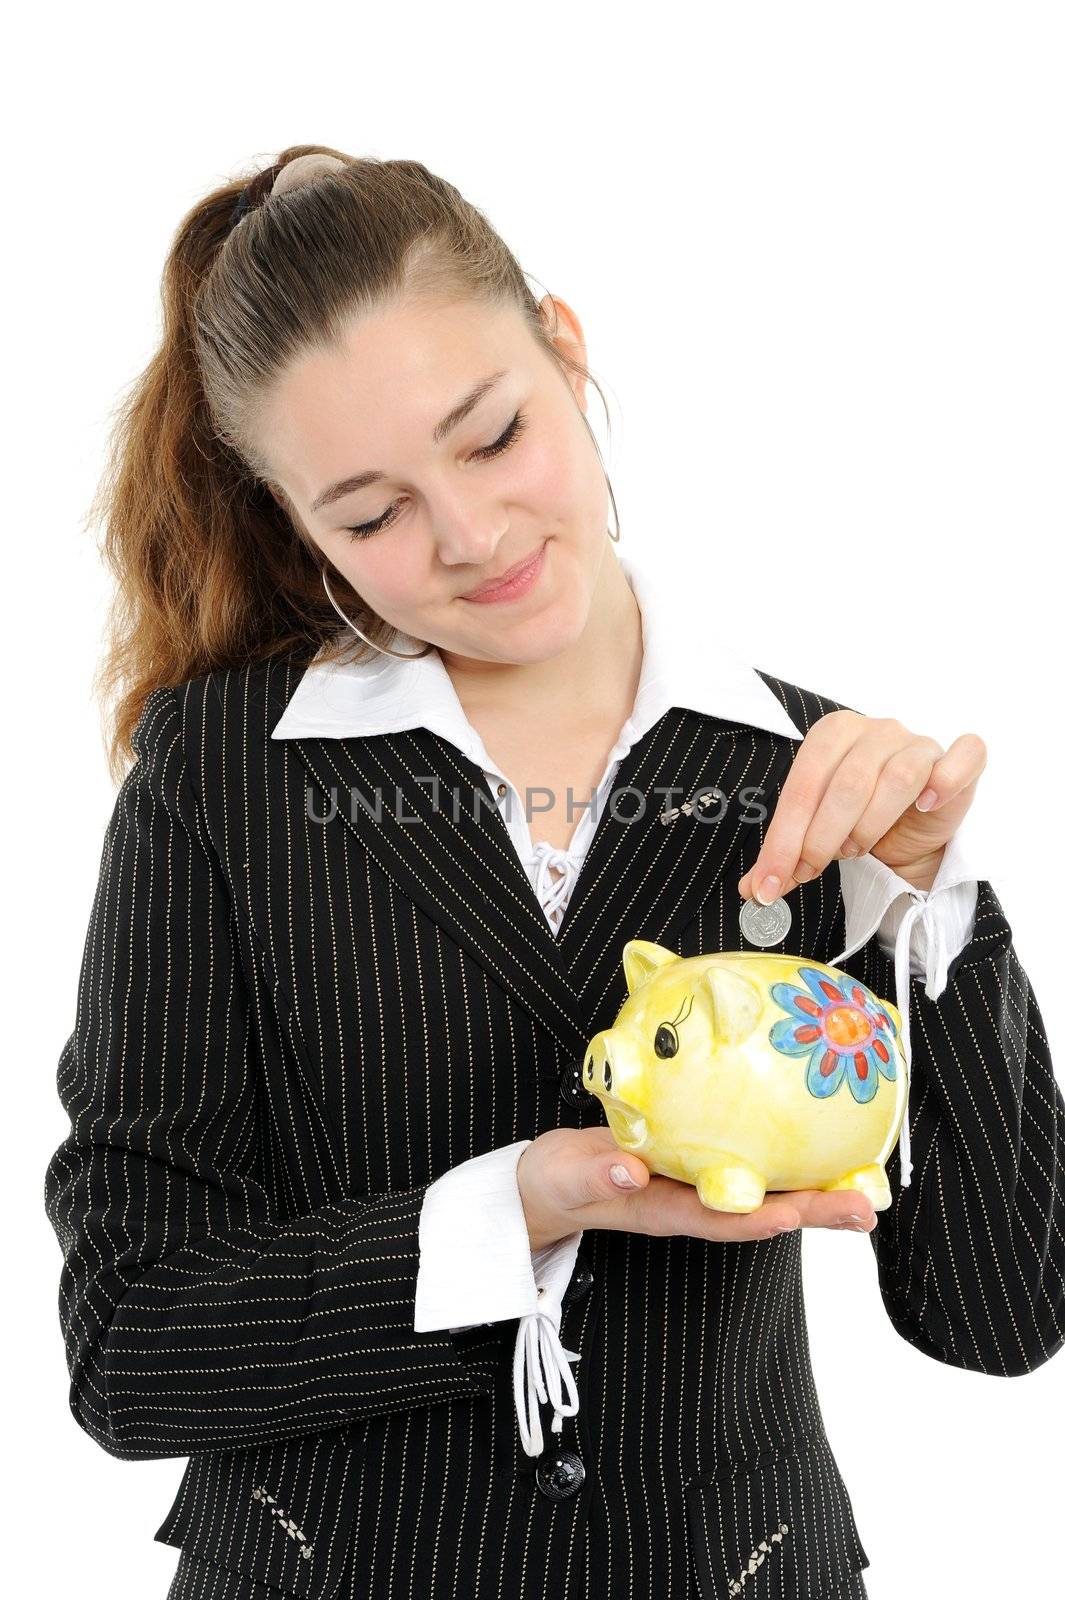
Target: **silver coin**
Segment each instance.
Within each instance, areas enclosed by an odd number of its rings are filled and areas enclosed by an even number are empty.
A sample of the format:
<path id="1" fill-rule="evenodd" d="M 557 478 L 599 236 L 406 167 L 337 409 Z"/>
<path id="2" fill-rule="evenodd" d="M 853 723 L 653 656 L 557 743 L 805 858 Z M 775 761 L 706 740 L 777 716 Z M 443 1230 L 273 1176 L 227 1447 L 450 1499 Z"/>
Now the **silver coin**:
<path id="1" fill-rule="evenodd" d="M 790 910 L 784 898 L 779 898 L 765 906 L 753 898 L 744 902 L 739 917 L 740 929 L 745 939 L 756 946 L 765 947 L 780 943 L 786 936 L 791 926 L 792 919 Z"/>

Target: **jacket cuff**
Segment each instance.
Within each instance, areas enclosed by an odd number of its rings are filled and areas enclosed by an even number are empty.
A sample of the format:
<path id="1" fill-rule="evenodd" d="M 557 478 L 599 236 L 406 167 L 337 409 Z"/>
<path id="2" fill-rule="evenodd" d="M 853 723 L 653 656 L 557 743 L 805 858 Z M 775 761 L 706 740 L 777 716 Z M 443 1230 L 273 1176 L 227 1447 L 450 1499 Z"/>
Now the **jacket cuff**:
<path id="1" fill-rule="evenodd" d="M 847 949 L 857 948 L 876 932 L 878 947 L 886 955 L 893 955 L 903 917 L 915 901 L 927 903 L 927 911 L 911 928 L 909 955 L 911 976 L 926 980 L 926 991 L 935 999 L 945 986 L 947 968 L 973 938 L 979 881 L 966 853 L 961 827 L 947 844 L 935 881 L 927 892 L 916 888 L 889 866 L 870 855 L 838 861 L 846 917 Z M 926 917 L 934 917 L 936 924 L 936 972 L 929 974 Z"/>
<path id="2" fill-rule="evenodd" d="M 543 1303 L 542 1289 L 561 1298 L 573 1269 L 576 1253 L 572 1237 L 532 1252 L 516 1175 L 520 1154 L 533 1141 L 525 1139 L 460 1163 L 427 1187 L 421 1210 L 419 1228 L 419 1267 L 416 1289 L 414 1331 L 420 1332 L 444 1329 L 454 1332 L 537 1313 Z"/>

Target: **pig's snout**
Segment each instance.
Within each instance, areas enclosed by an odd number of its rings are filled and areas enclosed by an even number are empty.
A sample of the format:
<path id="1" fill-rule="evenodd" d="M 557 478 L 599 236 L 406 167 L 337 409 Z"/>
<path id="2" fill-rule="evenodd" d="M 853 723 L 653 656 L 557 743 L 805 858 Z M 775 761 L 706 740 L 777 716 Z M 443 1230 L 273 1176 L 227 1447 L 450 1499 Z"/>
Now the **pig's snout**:
<path id="1" fill-rule="evenodd" d="M 631 1039 L 627 1050 L 625 1036 L 608 1029 L 595 1035 L 588 1046 L 583 1063 L 583 1086 L 597 1096 L 603 1104 L 616 1139 L 621 1147 L 636 1150 L 642 1147 L 647 1137 L 647 1123 L 643 1108 L 643 1075 L 639 1059 L 632 1060 Z"/>
<path id="2" fill-rule="evenodd" d="M 601 1098 L 619 1104 L 642 1109 L 643 1089 L 643 1072 L 638 1052 L 634 1054 L 632 1040 L 615 1029 L 604 1029 L 595 1035 L 587 1048 L 583 1064 L 583 1086 Z"/>
<path id="3" fill-rule="evenodd" d="M 588 1046 L 583 1065 L 583 1077 L 584 1087 L 592 1092 L 605 1091 L 606 1095 L 612 1093 L 614 1081 L 614 1073 L 611 1058 L 609 1029 L 595 1035 Z"/>

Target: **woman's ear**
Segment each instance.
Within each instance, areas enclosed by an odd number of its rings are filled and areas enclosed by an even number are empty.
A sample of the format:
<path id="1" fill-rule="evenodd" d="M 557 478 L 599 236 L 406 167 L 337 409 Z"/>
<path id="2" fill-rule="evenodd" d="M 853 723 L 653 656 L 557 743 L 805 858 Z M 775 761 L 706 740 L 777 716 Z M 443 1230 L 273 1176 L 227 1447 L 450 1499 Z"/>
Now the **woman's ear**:
<path id="1" fill-rule="evenodd" d="M 573 308 L 558 295 L 546 293 L 538 303 L 541 319 L 552 342 L 580 366 L 585 366 L 587 354 L 582 326 Z M 587 411 L 586 380 L 582 374 L 567 369 L 566 374 L 582 411 Z"/>

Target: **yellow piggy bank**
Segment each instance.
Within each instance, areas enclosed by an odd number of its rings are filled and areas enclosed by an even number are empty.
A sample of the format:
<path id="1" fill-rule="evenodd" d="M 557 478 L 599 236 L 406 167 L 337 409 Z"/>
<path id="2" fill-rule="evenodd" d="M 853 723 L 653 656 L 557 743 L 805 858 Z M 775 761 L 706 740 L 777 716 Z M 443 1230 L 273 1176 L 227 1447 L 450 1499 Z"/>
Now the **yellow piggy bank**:
<path id="1" fill-rule="evenodd" d="M 910 1073 L 901 1042 L 899 1012 L 840 969 L 800 957 L 754 951 L 683 958 L 651 942 L 631 939 L 622 951 L 628 994 L 613 1025 L 592 1037 L 583 1062 L 583 1084 L 600 1099 L 617 1145 L 638 1154 L 649 1170 L 694 1185 L 704 1206 L 731 1212 L 748 1212 L 762 1205 L 766 1191 L 860 1189 L 878 1212 L 891 1206 L 891 1189 L 883 1166 L 898 1139 L 906 1109 Z"/>

